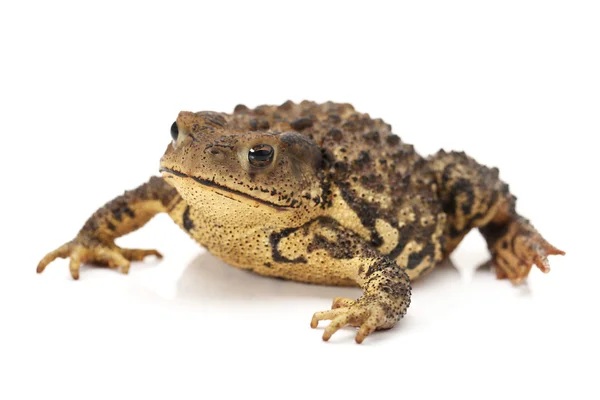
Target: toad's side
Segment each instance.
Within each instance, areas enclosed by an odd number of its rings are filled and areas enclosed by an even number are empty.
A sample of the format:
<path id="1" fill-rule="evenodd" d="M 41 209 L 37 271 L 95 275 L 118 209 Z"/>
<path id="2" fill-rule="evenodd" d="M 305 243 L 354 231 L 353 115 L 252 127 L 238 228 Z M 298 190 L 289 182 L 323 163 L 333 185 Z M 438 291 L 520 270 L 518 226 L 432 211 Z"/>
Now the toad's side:
<path id="1" fill-rule="evenodd" d="M 37 268 L 40 273 L 55 257 L 70 257 L 72 277 L 79 277 L 79 263 L 89 262 L 118 267 L 127 272 L 130 262 L 158 252 L 152 250 L 122 249 L 113 242 L 116 238 L 141 227 L 156 213 L 167 212 L 179 226 L 214 255 L 235 266 L 253 270 L 259 274 L 318 284 L 359 285 L 364 293 L 359 299 L 335 299 L 331 310 L 315 313 L 311 325 L 315 328 L 320 320 L 332 320 L 322 335 L 325 340 L 346 324 L 359 327 L 356 339 L 359 343 L 374 330 L 392 327 L 405 313 L 410 303 L 410 281 L 429 271 L 449 254 L 472 228 L 479 228 L 487 241 L 498 277 L 518 282 L 527 277 L 533 264 L 548 271 L 547 255 L 563 253 L 546 242 L 530 224 L 515 212 L 515 199 L 498 176 L 498 170 L 481 166 L 463 153 L 440 153 L 425 159 L 391 132 L 391 128 L 381 120 L 357 112 L 348 104 L 302 102 L 298 104 L 287 102 L 280 106 L 262 106 L 252 110 L 239 105 L 232 114 L 208 112 L 181 112 L 171 129 L 172 139 L 161 161 L 162 178 L 156 178 L 108 203 L 91 217 L 75 239 L 46 256 Z"/>

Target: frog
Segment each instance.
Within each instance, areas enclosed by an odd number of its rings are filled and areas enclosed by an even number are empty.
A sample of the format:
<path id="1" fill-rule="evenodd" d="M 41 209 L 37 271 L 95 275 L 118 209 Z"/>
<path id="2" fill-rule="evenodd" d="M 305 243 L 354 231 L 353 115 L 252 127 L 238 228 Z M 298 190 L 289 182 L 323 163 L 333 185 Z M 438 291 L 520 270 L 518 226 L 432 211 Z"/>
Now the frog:
<path id="1" fill-rule="evenodd" d="M 159 173 L 135 189 L 126 191 L 97 210 L 85 223 L 75 238 L 44 256 L 36 267 L 39 274 L 56 258 L 69 258 L 70 275 L 77 280 L 81 263 L 112 267 L 128 274 L 132 261 L 140 261 L 149 256 L 163 257 L 157 250 L 121 248 L 114 240 L 142 227 L 158 213 L 167 213 L 177 225 L 207 251 L 231 265 L 264 276 L 313 284 L 361 287 L 362 295 L 357 299 L 335 297 L 330 308 L 314 313 L 309 326 L 316 328 L 321 321 L 329 321 L 321 337 L 326 341 L 344 326 L 356 327 L 355 342 L 360 343 L 375 331 L 393 328 L 406 313 L 411 301 L 411 283 L 424 276 L 446 260 L 470 231 L 477 229 L 485 239 L 496 277 L 518 284 L 525 280 L 534 266 L 546 273 L 550 270 L 548 256 L 566 254 L 549 243 L 526 218 L 516 212 L 516 198 L 499 176 L 499 170 L 482 165 L 463 152 L 440 150 L 433 155 L 421 156 L 398 136 L 385 121 L 357 111 L 350 103 L 302 101 L 250 108 L 240 104 L 230 113 L 181 111 L 170 127 L 170 141 L 160 161 Z"/>

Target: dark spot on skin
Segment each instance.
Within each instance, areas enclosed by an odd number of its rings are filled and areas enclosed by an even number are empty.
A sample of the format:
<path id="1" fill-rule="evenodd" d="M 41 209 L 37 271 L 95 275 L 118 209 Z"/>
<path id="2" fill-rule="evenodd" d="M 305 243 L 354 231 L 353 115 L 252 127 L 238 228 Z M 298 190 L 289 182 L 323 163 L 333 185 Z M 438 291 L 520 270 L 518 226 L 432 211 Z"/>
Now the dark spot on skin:
<path id="1" fill-rule="evenodd" d="M 421 251 L 413 253 L 409 255 L 407 264 L 406 268 L 410 270 L 415 268 L 422 262 L 425 257 L 430 256 L 430 260 L 433 260 L 435 255 L 435 246 L 433 242 L 429 240 L 425 246 Z"/>
<path id="2" fill-rule="evenodd" d="M 287 100 L 287 101 L 280 105 L 279 108 L 281 110 L 288 111 L 292 109 L 294 105 L 294 104 L 291 100 Z"/>
<path id="3" fill-rule="evenodd" d="M 465 179 L 459 179 L 452 188 L 451 193 L 451 198 L 456 199 L 461 193 L 467 195 L 467 200 L 461 205 L 461 209 L 465 217 L 468 217 L 471 212 L 474 201 L 475 196 L 472 183 Z"/>
<path id="4" fill-rule="evenodd" d="M 458 230 L 454 225 L 450 226 L 449 233 L 451 237 L 452 238 L 456 238 L 461 236 L 464 232 L 464 230 Z"/>
<path id="5" fill-rule="evenodd" d="M 266 262 L 265 264 L 264 262 L 264 266 L 268 268 L 272 268 L 272 264 L 270 262 Z"/>
<path id="6" fill-rule="evenodd" d="M 492 247 L 496 242 L 505 236 L 508 232 L 509 228 L 509 224 L 504 223 L 500 224 L 490 223 L 485 226 L 478 228 L 488 243 L 488 247 Z"/>
<path id="7" fill-rule="evenodd" d="M 395 146 L 399 144 L 400 142 L 400 138 L 396 135 L 390 134 L 392 135 L 387 136 L 386 139 L 387 144 L 391 146 Z"/>
<path id="8" fill-rule="evenodd" d="M 334 162 L 335 178 L 337 180 L 346 180 L 348 176 L 349 170 L 348 166 L 344 163 L 339 161 Z"/>
<path id="9" fill-rule="evenodd" d="M 331 123 L 336 124 L 341 122 L 341 118 L 339 115 L 335 114 L 329 114 L 328 117 L 328 121 Z"/>
<path id="10" fill-rule="evenodd" d="M 190 217 L 189 212 L 190 214 L 190 206 L 188 205 L 185 210 L 182 217 L 183 221 L 183 225 L 185 229 L 185 230 L 189 232 L 191 230 L 195 227 L 194 223 Z"/>
<path id="11" fill-rule="evenodd" d="M 338 129 L 332 128 L 334 129 L 330 129 L 327 134 L 334 140 L 338 142 L 342 139 L 342 132 Z"/>
<path id="12" fill-rule="evenodd" d="M 357 159 L 352 163 L 353 169 L 358 170 L 360 170 L 366 167 L 370 162 L 371 161 L 370 156 L 368 151 L 361 151 Z"/>
<path id="13" fill-rule="evenodd" d="M 361 185 L 367 189 L 380 193 L 384 191 L 383 179 L 381 175 L 369 174 L 371 175 L 364 175 L 360 177 L 360 181 Z"/>
<path id="14" fill-rule="evenodd" d="M 109 221 L 107 221 L 107 228 L 112 231 L 115 231 L 116 230 L 116 226 L 112 223 Z"/>
<path id="15" fill-rule="evenodd" d="M 252 131 L 261 130 L 268 130 L 270 126 L 269 122 L 266 120 L 261 120 L 253 119 L 249 121 L 250 128 Z"/>
<path id="16" fill-rule="evenodd" d="M 249 111 L 249 108 L 246 106 L 242 104 L 237 104 L 234 109 L 234 113 L 240 113 Z"/>
<path id="17" fill-rule="evenodd" d="M 339 236 L 335 242 L 331 242 L 321 235 L 316 234 L 306 250 L 310 253 L 318 249 L 323 249 L 327 251 L 330 256 L 336 259 L 349 259 L 354 258 L 353 245 L 352 241 L 342 235 Z"/>
<path id="18" fill-rule="evenodd" d="M 204 111 L 205 112 L 200 112 L 195 114 L 200 117 L 207 126 L 210 127 L 224 128 L 226 125 L 226 120 L 220 113 Z"/>
<path id="19" fill-rule="evenodd" d="M 124 214 L 130 217 L 130 218 L 134 218 L 135 217 L 135 213 L 125 204 L 120 204 L 120 206 L 112 210 L 113 215 L 116 220 L 120 222 L 122 221 L 123 215 Z"/>
<path id="20" fill-rule="evenodd" d="M 356 130 L 357 126 L 353 121 L 346 121 L 342 126 L 345 130 L 352 131 Z"/>
<path id="21" fill-rule="evenodd" d="M 297 131 L 301 131 L 312 126 L 313 125 L 313 121 L 309 118 L 305 117 L 300 117 L 291 122 L 291 127 Z"/>
<path id="22" fill-rule="evenodd" d="M 127 206 L 126 205 L 123 209 L 123 213 L 124 213 L 131 218 L 133 218 L 135 217 L 135 213 Z"/>
<path id="23" fill-rule="evenodd" d="M 372 131 L 363 135 L 363 138 L 368 142 L 379 143 L 380 141 L 380 136 L 378 131 Z"/>

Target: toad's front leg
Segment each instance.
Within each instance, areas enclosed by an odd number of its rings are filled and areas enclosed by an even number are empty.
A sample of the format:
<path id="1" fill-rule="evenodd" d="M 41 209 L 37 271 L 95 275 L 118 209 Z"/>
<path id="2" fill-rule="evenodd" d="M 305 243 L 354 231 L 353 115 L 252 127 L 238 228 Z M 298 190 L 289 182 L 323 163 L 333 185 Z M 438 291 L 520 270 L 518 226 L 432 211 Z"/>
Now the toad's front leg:
<path id="1" fill-rule="evenodd" d="M 161 257 L 157 250 L 125 249 L 115 245 L 115 239 L 138 229 L 148 222 L 153 216 L 161 212 L 165 212 L 180 199 L 176 190 L 159 177 L 154 177 L 134 190 L 128 191 L 109 202 L 91 216 L 74 239 L 66 243 L 57 249 L 47 254 L 39 263 L 37 269 L 38 274 L 43 272 L 48 264 L 57 258 L 70 258 L 69 266 L 71 274 L 74 279 L 79 279 L 79 269 L 81 263 L 91 263 L 113 267 L 120 267 L 123 274 L 129 271 L 130 261 L 138 261 L 149 255 Z"/>
<path id="2" fill-rule="evenodd" d="M 355 339 L 357 343 L 362 343 L 366 336 L 377 330 L 391 328 L 404 316 L 410 303 L 411 288 L 408 276 L 394 261 L 385 256 L 379 256 L 371 258 L 364 258 L 364 265 L 359 268 L 360 274 L 359 278 L 364 294 L 358 299 L 354 301 L 350 299 L 336 298 L 333 303 L 332 310 L 314 313 L 311 323 L 311 327 L 316 328 L 320 320 L 331 320 L 330 324 L 326 327 L 322 337 L 326 342 L 335 332 L 347 325 L 360 327 Z"/>
<path id="3" fill-rule="evenodd" d="M 335 299 L 331 310 L 315 313 L 311 322 L 311 327 L 316 328 L 320 320 L 332 320 L 325 330 L 322 338 L 327 341 L 336 331 L 347 325 L 359 327 L 356 340 L 359 344 L 375 330 L 390 328 L 404 316 L 410 303 L 411 288 L 408 275 L 396 263 L 393 259 L 381 254 L 365 240 L 330 220 L 324 220 L 305 230 L 305 234 L 311 237 L 309 241 L 300 241 L 309 245 L 306 250 L 308 264 L 321 267 L 320 274 L 324 278 L 329 275 L 330 282 L 325 280 L 318 283 L 339 283 L 335 276 L 354 282 L 362 288 L 363 294 L 358 300 L 342 299 Z M 310 265 L 303 268 L 310 269 Z"/>

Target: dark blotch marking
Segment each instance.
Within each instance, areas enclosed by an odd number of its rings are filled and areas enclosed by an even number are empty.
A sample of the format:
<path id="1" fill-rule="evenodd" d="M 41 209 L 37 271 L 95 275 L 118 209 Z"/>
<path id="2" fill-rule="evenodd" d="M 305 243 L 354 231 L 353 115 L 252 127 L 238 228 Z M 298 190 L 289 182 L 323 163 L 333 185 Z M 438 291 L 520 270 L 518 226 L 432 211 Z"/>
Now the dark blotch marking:
<path id="1" fill-rule="evenodd" d="M 287 101 L 280 105 L 279 108 L 281 110 L 287 111 L 291 110 L 294 105 L 294 102 L 290 101 L 292 100 L 287 100 Z"/>
<path id="2" fill-rule="evenodd" d="M 336 124 L 341 122 L 341 117 L 337 114 L 329 114 L 328 117 L 328 121 L 332 123 Z"/>
<path id="3" fill-rule="evenodd" d="M 288 263 L 307 263 L 307 259 L 301 256 L 294 259 L 290 259 L 286 257 L 282 256 L 278 249 L 278 246 L 281 240 L 289 236 L 301 228 L 299 227 L 292 228 L 287 228 L 282 230 L 278 232 L 274 232 L 269 236 L 269 240 L 271 247 L 273 260 L 277 262 Z"/>
<path id="4" fill-rule="evenodd" d="M 430 240 L 420 252 L 416 252 L 409 255 L 406 269 L 410 269 L 411 270 L 415 268 L 422 262 L 425 257 L 430 256 L 431 260 L 433 260 L 435 253 L 435 245 Z"/>
<path id="5" fill-rule="evenodd" d="M 388 145 L 395 146 L 399 144 L 400 142 L 400 138 L 396 135 L 390 134 L 392 135 L 390 135 L 386 137 L 386 141 Z"/>
<path id="6" fill-rule="evenodd" d="M 375 228 L 377 218 L 382 218 L 378 203 L 370 203 L 356 197 L 353 194 L 348 183 L 340 182 L 338 184 L 344 201 L 353 209 L 363 225 L 370 231 L 371 235 L 370 245 L 377 247 L 383 244 L 383 240 Z"/>
<path id="7" fill-rule="evenodd" d="M 360 170 L 368 165 L 371 161 L 371 159 L 368 151 L 361 151 L 357 159 L 353 161 L 353 168 L 357 170 Z"/>
<path id="8" fill-rule="evenodd" d="M 353 241 L 343 237 L 338 236 L 338 240 L 335 242 L 331 242 L 321 235 L 316 234 L 311 242 L 307 248 L 307 250 L 309 253 L 314 251 L 318 249 L 322 249 L 327 251 L 330 256 L 336 259 L 352 259 L 355 255 L 353 249 L 356 246 L 353 246 Z"/>
<path id="9" fill-rule="evenodd" d="M 120 207 L 118 207 L 112 210 L 113 215 L 116 220 L 120 222 L 122 221 L 123 215 L 124 214 L 130 217 L 130 218 L 134 218 L 135 217 L 135 213 L 125 204 L 121 204 Z"/>
<path id="10" fill-rule="evenodd" d="M 379 175 L 371 174 L 369 175 L 364 175 L 360 177 L 360 181 L 361 185 L 367 189 L 380 193 L 384 191 L 384 187 L 382 177 Z"/>
<path id="11" fill-rule="evenodd" d="M 334 129 L 330 129 L 327 134 L 334 140 L 337 142 L 339 142 L 342 138 L 342 133 L 339 129 L 333 128 Z"/>
<path id="12" fill-rule="evenodd" d="M 509 228 L 509 224 L 505 223 L 501 224 L 490 223 L 485 226 L 478 228 L 488 243 L 488 247 L 492 246 L 499 240 L 507 235 Z"/>
<path id="13" fill-rule="evenodd" d="M 261 130 L 268 130 L 270 126 L 269 121 L 265 120 L 261 120 L 253 119 L 248 122 L 252 131 Z"/>
<path id="14" fill-rule="evenodd" d="M 240 113 L 249 111 L 249 108 L 243 104 L 237 104 L 234 109 L 234 113 Z"/>
<path id="15" fill-rule="evenodd" d="M 190 217 L 190 206 L 188 205 L 185 210 L 182 217 L 183 221 L 183 225 L 186 231 L 188 231 L 188 232 L 196 226 Z"/>
<path id="16" fill-rule="evenodd" d="M 291 127 L 296 130 L 299 131 L 303 130 L 312 126 L 313 125 L 313 121 L 309 118 L 305 117 L 301 117 L 296 119 L 291 123 Z"/>
<path id="17" fill-rule="evenodd" d="M 380 135 L 378 131 L 372 131 L 363 135 L 364 139 L 368 142 L 379 143 L 380 141 Z"/>

